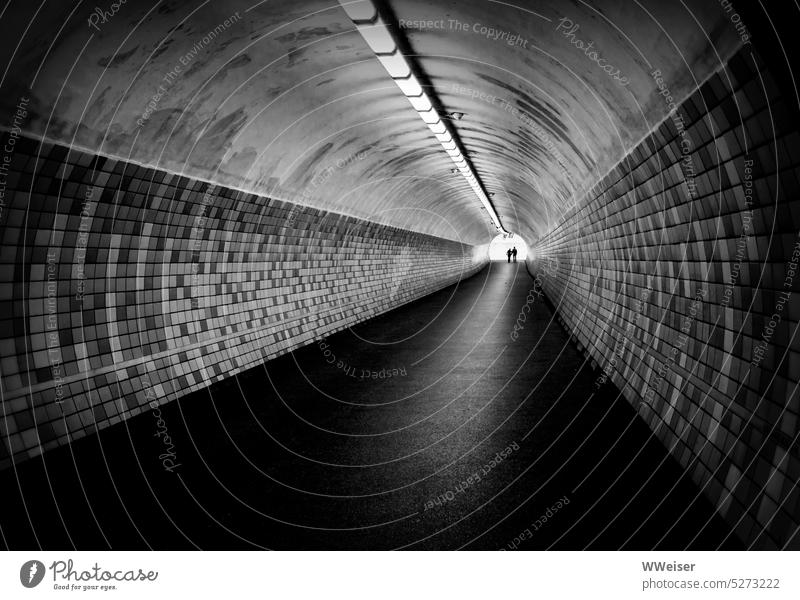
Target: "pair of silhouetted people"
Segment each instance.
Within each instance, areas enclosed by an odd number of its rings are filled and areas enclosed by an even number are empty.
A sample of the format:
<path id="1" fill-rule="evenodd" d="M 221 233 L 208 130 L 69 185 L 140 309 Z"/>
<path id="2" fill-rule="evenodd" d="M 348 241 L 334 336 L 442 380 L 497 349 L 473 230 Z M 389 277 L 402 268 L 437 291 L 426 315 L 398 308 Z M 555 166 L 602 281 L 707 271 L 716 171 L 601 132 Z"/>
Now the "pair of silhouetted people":
<path id="1" fill-rule="evenodd" d="M 516 247 L 513 247 L 513 249 L 508 249 L 507 252 L 508 262 L 511 263 L 512 261 L 512 256 L 513 258 L 513 262 L 517 262 L 517 251 Z"/>

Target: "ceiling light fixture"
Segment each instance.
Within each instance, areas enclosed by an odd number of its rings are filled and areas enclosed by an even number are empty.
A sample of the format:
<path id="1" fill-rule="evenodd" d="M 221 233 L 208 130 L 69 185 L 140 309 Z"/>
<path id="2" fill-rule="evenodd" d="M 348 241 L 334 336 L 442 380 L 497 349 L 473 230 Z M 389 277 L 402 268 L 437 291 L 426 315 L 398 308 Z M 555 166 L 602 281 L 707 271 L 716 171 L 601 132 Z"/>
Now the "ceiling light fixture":
<path id="1" fill-rule="evenodd" d="M 445 126 L 441 121 L 437 121 L 437 123 L 433 124 L 428 124 L 429 127 L 434 134 L 441 134 L 445 132 L 446 131 L 446 127 Z"/>
<path id="2" fill-rule="evenodd" d="M 364 22 L 373 22 L 378 15 L 376 6 L 369 0 L 356 0 L 340 4 L 350 18 L 357 24 Z"/>
<path id="3" fill-rule="evenodd" d="M 419 111 L 419 114 L 423 120 L 427 124 L 434 124 L 440 121 L 439 116 L 436 110 L 432 109 L 428 111 Z"/>
<path id="4" fill-rule="evenodd" d="M 391 34 L 380 17 L 377 20 L 374 24 L 358 26 L 358 29 L 362 36 L 373 51 L 377 54 L 392 54 L 397 48 L 395 41 Z"/>
<path id="5" fill-rule="evenodd" d="M 446 131 L 444 134 L 437 134 L 436 136 L 440 143 L 444 145 L 454 141 L 451 136 L 450 133 Z"/>
<path id="6" fill-rule="evenodd" d="M 408 97 L 411 104 L 415 109 L 420 112 L 429 110 L 433 107 L 427 95 L 423 92 L 422 96 L 412 97 Z"/>
<path id="7" fill-rule="evenodd" d="M 408 77 L 402 78 L 396 78 L 395 82 L 404 94 L 409 97 L 417 97 L 423 94 L 422 88 L 414 75 L 410 74 Z"/>
<path id="8" fill-rule="evenodd" d="M 401 53 L 397 43 L 372 0 L 339 0 L 340 4 L 367 44 L 372 50 L 384 68 L 435 136 L 455 164 L 456 169 L 451 169 L 451 173 L 461 173 L 475 192 L 484 209 L 488 212 L 495 227 L 502 233 L 506 233 L 495 210 L 489 201 L 476 176 L 442 120 L 460 120 L 465 114 L 461 112 L 451 112 L 442 117 L 434 107 L 414 74 L 411 61 Z"/>
<path id="9" fill-rule="evenodd" d="M 392 78 L 405 78 L 411 75 L 410 67 L 403 56 L 399 51 L 395 51 L 395 53 L 388 55 L 378 55 L 378 59 Z"/>

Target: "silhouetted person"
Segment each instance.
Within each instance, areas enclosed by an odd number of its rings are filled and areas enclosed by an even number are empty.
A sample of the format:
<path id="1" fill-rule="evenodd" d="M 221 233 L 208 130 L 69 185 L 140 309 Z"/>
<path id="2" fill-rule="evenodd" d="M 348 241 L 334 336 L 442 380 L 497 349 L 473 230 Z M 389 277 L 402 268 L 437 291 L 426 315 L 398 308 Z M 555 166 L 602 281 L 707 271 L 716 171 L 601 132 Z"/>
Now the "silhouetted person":
<path id="1" fill-rule="evenodd" d="M 507 252 L 508 261 L 506 262 L 510 263 L 511 261 L 512 254 L 512 250 L 510 249 L 508 249 Z"/>
<path id="2" fill-rule="evenodd" d="M 516 247 L 514 247 L 511 252 L 513 257 L 513 262 L 517 263 L 517 251 Z"/>

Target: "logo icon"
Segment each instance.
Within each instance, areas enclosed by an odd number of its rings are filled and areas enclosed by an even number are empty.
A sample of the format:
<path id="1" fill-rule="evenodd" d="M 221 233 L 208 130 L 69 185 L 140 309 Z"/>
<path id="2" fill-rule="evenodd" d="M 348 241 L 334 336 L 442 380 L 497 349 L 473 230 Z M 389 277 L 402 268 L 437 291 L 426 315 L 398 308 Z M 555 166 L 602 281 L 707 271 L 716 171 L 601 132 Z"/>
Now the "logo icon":
<path id="1" fill-rule="evenodd" d="M 23 586 L 27 588 L 33 588 L 40 584 L 44 577 L 45 573 L 45 565 L 41 562 L 37 560 L 30 560 L 23 564 L 20 570 L 20 580 Z"/>

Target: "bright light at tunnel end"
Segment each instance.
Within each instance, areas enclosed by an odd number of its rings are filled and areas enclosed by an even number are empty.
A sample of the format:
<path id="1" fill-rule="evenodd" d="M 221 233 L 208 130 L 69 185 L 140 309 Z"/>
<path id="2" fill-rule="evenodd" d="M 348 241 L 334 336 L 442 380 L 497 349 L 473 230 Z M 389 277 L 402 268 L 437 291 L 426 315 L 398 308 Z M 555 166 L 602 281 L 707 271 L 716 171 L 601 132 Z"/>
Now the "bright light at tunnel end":
<path id="1" fill-rule="evenodd" d="M 337 0 L 353 22 L 367 44 L 371 48 L 382 65 L 423 121 L 435 136 L 470 186 L 489 215 L 494 226 L 502 234 L 509 234 L 502 226 L 500 219 L 479 182 L 476 175 L 455 141 L 414 74 L 408 59 L 401 53 L 397 43 L 372 0 Z"/>
<path id="2" fill-rule="evenodd" d="M 488 255 L 490 261 L 508 261 L 507 250 L 516 248 L 518 253 L 517 256 L 517 261 L 522 262 L 531 255 L 529 248 L 523 239 L 516 235 L 508 233 L 501 233 L 494 237 L 489 246 Z"/>

